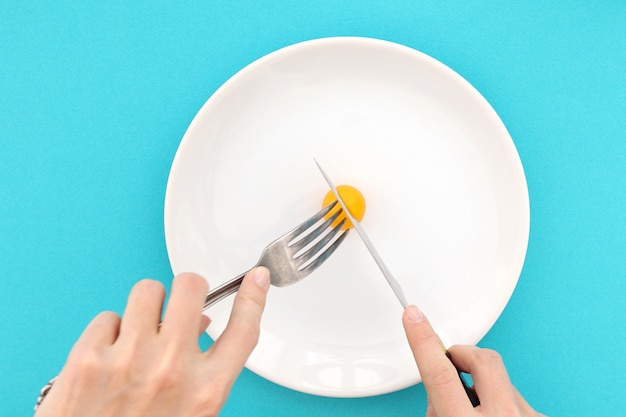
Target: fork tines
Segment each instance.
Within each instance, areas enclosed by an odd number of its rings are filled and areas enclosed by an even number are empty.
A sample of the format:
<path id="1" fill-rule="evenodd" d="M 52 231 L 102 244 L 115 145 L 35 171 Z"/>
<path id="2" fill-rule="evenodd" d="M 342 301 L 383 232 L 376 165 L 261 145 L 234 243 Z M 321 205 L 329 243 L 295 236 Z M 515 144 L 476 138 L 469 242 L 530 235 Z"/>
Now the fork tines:
<path id="1" fill-rule="evenodd" d="M 342 213 L 341 209 L 335 212 L 332 216 L 325 220 L 322 219 L 339 203 L 335 201 L 307 220 L 302 225 L 291 232 L 290 240 L 288 246 L 292 258 L 297 262 L 298 270 L 303 271 L 310 269 L 314 269 L 326 260 L 335 250 L 346 236 L 348 231 L 347 229 L 340 233 L 342 228 L 346 222 L 345 218 L 338 224 L 333 227 L 330 227 Z"/>

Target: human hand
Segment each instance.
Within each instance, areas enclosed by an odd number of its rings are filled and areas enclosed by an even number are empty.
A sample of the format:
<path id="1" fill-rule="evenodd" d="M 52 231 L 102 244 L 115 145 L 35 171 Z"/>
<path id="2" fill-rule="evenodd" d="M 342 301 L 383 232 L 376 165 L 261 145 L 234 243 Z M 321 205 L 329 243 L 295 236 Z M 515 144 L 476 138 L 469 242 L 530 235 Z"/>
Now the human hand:
<path id="1" fill-rule="evenodd" d="M 165 294 L 163 286 L 156 281 L 142 280 L 131 290 L 123 318 L 112 312 L 101 313 L 87 327 L 72 349 L 65 365 L 49 393 L 36 412 L 35 417 L 201 417 L 216 416 L 225 402 L 233 384 L 258 341 L 260 321 L 269 285 L 269 270 L 260 266 L 246 275 L 236 296 L 229 323 L 220 338 L 204 353 L 198 346 L 198 337 L 209 324 L 209 319 L 201 313 L 208 288 L 205 280 L 200 276 L 188 273 L 178 275 L 174 280 L 170 297 L 161 326 L 159 325 Z"/>
<path id="2" fill-rule="evenodd" d="M 424 314 L 415 306 L 409 306 L 403 313 L 402 322 L 428 396 L 428 405 L 426 417 L 468 417 L 473 416 L 494 417 L 498 416 L 517 417 L 538 417 L 543 415 L 534 411 L 511 383 L 501 357 L 497 352 L 472 346 L 458 345 L 450 348 L 449 353 L 453 364 L 446 355 L 439 339 Z M 481 404 L 475 408 L 471 404 L 460 380 L 455 365 L 460 371 L 471 374 L 474 384 L 474 388 Z"/>

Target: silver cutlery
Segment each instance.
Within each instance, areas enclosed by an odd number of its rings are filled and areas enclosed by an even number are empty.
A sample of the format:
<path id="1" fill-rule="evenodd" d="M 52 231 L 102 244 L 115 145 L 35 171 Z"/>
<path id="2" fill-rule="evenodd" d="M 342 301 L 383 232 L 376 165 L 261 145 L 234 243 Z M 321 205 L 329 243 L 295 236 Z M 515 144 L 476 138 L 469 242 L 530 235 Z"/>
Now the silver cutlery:
<path id="1" fill-rule="evenodd" d="M 293 229 L 271 243 L 264 249 L 258 262 L 253 268 L 261 265 L 269 268 L 271 284 L 278 287 L 291 285 L 303 279 L 320 266 L 337 248 L 348 234 L 349 228 L 339 233 L 346 221 L 345 217 L 340 223 L 333 227 L 330 226 L 341 214 L 343 210 L 339 210 L 320 224 L 321 220 L 333 209 L 337 202 L 335 201 Z M 248 270 L 209 292 L 205 301 L 204 310 L 237 291 Z"/>

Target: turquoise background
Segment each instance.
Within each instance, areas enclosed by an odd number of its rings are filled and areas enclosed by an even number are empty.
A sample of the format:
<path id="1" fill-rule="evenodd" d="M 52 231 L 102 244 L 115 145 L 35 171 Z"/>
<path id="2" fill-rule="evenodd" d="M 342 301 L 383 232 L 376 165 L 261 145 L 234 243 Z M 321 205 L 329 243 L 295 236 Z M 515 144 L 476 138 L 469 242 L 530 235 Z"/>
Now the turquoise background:
<path id="1" fill-rule="evenodd" d="M 517 288 L 502 316 L 479 345 L 498 349 L 505 358 L 513 382 L 536 409 L 552 416 L 589 416 L 620 415 L 626 409 L 625 360 L 626 326 L 626 3 L 622 1 L 516 2 L 486 1 L 206 1 L 58 1 L 4 0 L 0 4 L 0 269 L 3 284 L 0 293 L 0 416 L 29 416 L 40 387 L 59 371 L 72 344 L 90 319 L 101 310 L 123 311 L 127 292 L 139 278 L 154 277 L 169 287 L 171 276 L 163 234 L 163 207 L 166 179 L 177 147 L 191 119 L 211 94 L 236 71 L 258 58 L 281 47 L 313 38 L 341 35 L 376 37 L 408 45 L 445 63 L 471 82 L 491 103 L 509 129 L 525 166 L 531 202 L 531 233 L 526 262 Z M 294 392 L 244 371 L 223 411 L 222 416 L 424 416 L 426 395 L 421 385 L 382 396 L 359 399 L 331 399 Z"/>

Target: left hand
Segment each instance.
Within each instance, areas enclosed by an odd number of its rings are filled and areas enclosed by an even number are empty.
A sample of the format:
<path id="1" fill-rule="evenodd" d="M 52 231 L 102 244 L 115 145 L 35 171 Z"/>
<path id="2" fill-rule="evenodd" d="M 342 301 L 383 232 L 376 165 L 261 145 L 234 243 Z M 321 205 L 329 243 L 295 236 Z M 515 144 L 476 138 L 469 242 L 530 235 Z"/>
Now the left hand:
<path id="1" fill-rule="evenodd" d="M 209 319 L 201 314 L 208 287 L 206 281 L 200 276 L 188 273 L 181 274 L 174 279 L 171 295 L 162 324 L 159 328 L 165 293 L 162 284 L 151 280 L 140 281 L 131 290 L 123 318 L 112 312 L 101 313 L 90 323 L 72 349 L 65 365 L 49 393 L 37 411 L 34 417 L 197 417 L 216 416 L 224 404 L 235 381 L 258 340 L 260 322 L 269 285 L 269 270 L 260 266 L 246 275 L 236 297 L 228 325 L 220 338 L 204 353 L 198 346 L 198 337 L 209 323 Z"/>

